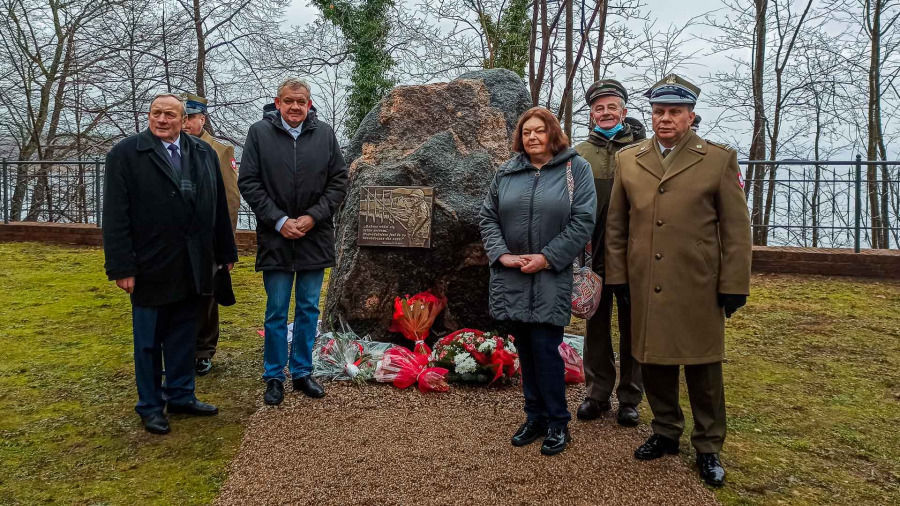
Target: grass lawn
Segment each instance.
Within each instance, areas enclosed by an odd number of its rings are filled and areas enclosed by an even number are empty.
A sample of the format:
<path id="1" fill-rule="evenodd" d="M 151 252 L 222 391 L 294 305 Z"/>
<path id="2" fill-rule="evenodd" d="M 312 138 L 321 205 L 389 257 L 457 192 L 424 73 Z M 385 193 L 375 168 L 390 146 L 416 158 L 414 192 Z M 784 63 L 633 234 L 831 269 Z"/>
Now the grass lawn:
<path id="1" fill-rule="evenodd" d="M 262 324 L 264 300 L 261 277 L 253 272 L 252 258 L 244 257 L 233 272 L 238 305 L 222 309 L 222 335 L 212 374 L 198 379 L 198 397 L 221 407 L 221 415 L 206 419 L 172 416 L 172 434 L 161 438 L 144 432 L 132 407 L 136 399 L 133 379 L 130 310 L 127 297 L 103 276 L 103 255 L 100 249 L 63 247 L 23 243 L 0 243 L 0 504 L 48 502 L 110 504 L 132 503 L 201 504 L 211 502 L 225 478 L 226 465 L 238 449 L 244 420 L 261 404 L 261 340 L 255 333 Z M 793 503 L 900 504 L 900 330 L 900 282 L 784 276 L 754 276 L 751 303 L 729 322 L 726 373 L 729 432 L 723 458 L 729 472 L 728 486 L 716 494 L 725 504 L 789 502 Z M 643 403 L 642 420 L 649 421 L 649 411 Z"/>

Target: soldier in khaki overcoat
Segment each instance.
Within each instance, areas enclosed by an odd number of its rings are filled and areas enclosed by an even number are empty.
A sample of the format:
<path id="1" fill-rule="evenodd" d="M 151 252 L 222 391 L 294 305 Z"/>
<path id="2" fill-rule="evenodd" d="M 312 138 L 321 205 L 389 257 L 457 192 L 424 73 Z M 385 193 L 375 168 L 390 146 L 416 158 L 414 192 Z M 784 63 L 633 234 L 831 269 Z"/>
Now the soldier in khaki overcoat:
<path id="1" fill-rule="evenodd" d="M 696 449 L 699 475 L 711 486 L 722 486 L 725 472 L 717 455 L 725 439 L 726 421 L 722 368 L 725 319 L 745 303 L 749 290 L 751 251 L 749 216 L 735 150 L 699 138 L 690 128 L 695 116 L 693 108 L 700 89 L 675 75 L 669 75 L 647 92 L 652 108 L 653 137 L 618 151 L 616 157 L 618 172 L 613 187 L 607 222 L 606 279 L 607 285 L 628 285 L 632 304 L 632 355 L 641 363 L 645 392 L 653 414 L 653 435 L 634 452 L 637 459 L 648 460 L 678 453 L 678 441 L 684 429 L 684 418 L 679 405 L 679 366 L 683 365 L 694 422 L 691 442 Z"/>
<path id="2" fill-rule="evenodd" d="M 209 144 L 215 151 L 219 159 L 219 165 L 224 185 L 231 224 L 233 233 L 236 228 L 238 211 L 240 203 L 240 195 L 237 184 L 237 166 L 234 156 L 234 147 L 223 144 L 214 139 L 205 128 L 207 112 L 207 99 L 193 94 L 184 94 L 186 114 L 183 130 Z M 212 368 L 212 358 L 215 353 L 219 336 L 218 315 L 218 304 L 213 296 L 205 304 L 206 309 L 199 322 L 195 364 L 195 372 L 201 376 L 207 374 Z"/>

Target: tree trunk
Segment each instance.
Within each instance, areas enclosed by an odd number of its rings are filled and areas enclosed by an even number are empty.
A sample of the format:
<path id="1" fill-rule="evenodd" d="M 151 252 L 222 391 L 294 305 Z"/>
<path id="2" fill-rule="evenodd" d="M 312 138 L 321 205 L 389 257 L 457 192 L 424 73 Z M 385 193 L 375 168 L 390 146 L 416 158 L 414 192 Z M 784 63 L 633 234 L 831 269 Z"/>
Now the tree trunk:
<path id="1" fill-rule="evenodd" d="M 532 96 L 532 105 L 535 105 L 533 89 L 536 89 L 536 75 L 535 56 L 537 48 L 537 30 L 539 15 L 540 2 L 536 1 L 532 3 L 532 12 L 531 31 L 529 43 L 529 90 L 531 90 Z"/>
<path id="2" fill-rule="evenodd" d="M 811 203 L 812 243 L 813 248 L 819 247 L 819 209 L 820 201 L 821 167 L 817 164 L 813 167 L 815 172 Z M 820 140 L 822 131 L 820 98 L 817 90 L 814 90 L 815 113 L 814 152 L 814 159 L 817 163 L 820 160 Z"/>
<path id="3" fill-rule="evenodd" d="M 560 110 L 557 118 L 562 120 L 568 112 L 569 128 L 567 135 L 571 138 L 572 110 L 574 91 L 574 82 L 576 73 L 588 42 L 588 34 L 596 18 L 601 6 L 600 2 L 597 2 L 587 24 L 584 28 L 578 50 L 575 54 L 574 60 L 571 64 L 567 60 L 566 78 Z"/>
<path id="4" fill-rule="evenodd" d="M 161 37 L 163 56 L 164 76 L 166 84 L 166 92 L 171 94 L 172 88 L 171 75 L 168 48 L 168 41 L 165 8 L 163 8 L 160 26 L 161 32 Z"/>
<path id="5" fill-rule="evenodd" d="M 881 164 L 881 197 L 883 230 L 882 239 L 884 249 L 890 249 L 890 231 L 891 223 L 889 211 L 890 191 L 890 174 L 887 164 Z M 887 156 L 886 147 L 883 139 L 883 135 L 879 135 L 879 151 L 881 156 L 881 160 L 887 160 Z M 881 124 L 880 113 L 880 105 L 879 112 L 878 123 Z"/>
<path id="6" fill-rule="evenodd" d="M 772 161 L 777 159 L 778 140 L 780 132 L 780 124 L 782 105 L 782 75 L 783 67 L 776 66 L 776 82 L 775 105 L 773 113 L 773 124 L 770 139 L 769 154 L 768 159 Z M 777 164 L 766 164 L 768 177 L 768 186 L 766 190 L 766 196 L 763 217 L 763 225 L 760 229 L 760 245 L 766 245 L 767 243 L 770 220 L 774 206 L 777 169 Z"/>
<path id="7" fill-rule="evenodd" d="M 23 221 L 30 222 L 37 221 L 43 209 L 47 197 L 49 193 L 47 175 L 47 170 L 45 166 L 38 165 L 37 174 L 35 178 L 35 184 L 33 188 L 28 210 Z M 52 218 L 47 221 L 52 221 Z"/>
<path id="8" fill-rule="evenodd" d="M 868 74 L 869 95 L 868 100 L 868 129 L 867 160 L 874 161 L 878 159 L 878 146 L 882 137 L 880 117 L 880 40 L 881 33 L 880 18 L 883 4 L 882 0 L 874 0 L 872 4 L 873 8 L 870 27 L 870 64 Z M 877 166 L 869 165 L 866 170 L 867 182 L 867 193 L 869 201 L 871 238 L 872 248 L 879 249 L 886 247 L 883 240 L 885 230 L 882 215 L 882 207 L 879 201 L 880 194 L 877 182 Z"/>
<path id="9" fill-rule="evenodd" d="M 761 160 L 765 158 L 766 147 L 765 132 L 765 116 L 763 92 L 763 73 L 765 61 L 766 37 L 766 22 L 767 0 L 755 0 L 756 12 L 756 22 L 754 31 L 755 41 L 752 49 L 753 59 L 751 71 L 752 77 L 753 107 L 754 111 L 753 132 L 749 156 L 751 160 Z M 765 172 L 764 166 L 757 166 L 750 164 L 747 169 L 747 184 L 745 189 L 746 195 L 750 196 L 752 190 L 751 222 L 753 226 L 753 244 L 760 245 L 765 244 L 766 240 L 763 225 L 763 180 Z"/>
<path id="10" fill-rule="evenodd" d="M 197 58 L 195 78 L 195 82 L 196 94 L 202 97 L 206 97 L 206 94 L 204 81 L 206 57 L 205 38 L 203 24 L 200 11 L 200 0 L 193 0 L 193 21 L 196 34 L 197 48 Z"/>
<path id="11" fill-rule="evenodd" d="M 56 41 L 49 64 L 42 59 L 34 62 L 38 67 L 34 68 L 45 81 L 40 87 L 38 104 L 35 109 L 30 100 L 30 89 L 26 90 L 27 107 L 29 115 L 29 129 L 27 133 L 27 140 L 20 150 L 19 160 L 30 160 L 36 153 L 38 160 L 43 158 L 44 129 L 50 114 L 51 95 L 56 81 L 60 78 L 59 69 L 67 48 L 66 36 L 72 34 L 61 24 L 60 5 L 52 2 L 49 5 Z M 24 209 L 29 177 L 26 165 L 18 165 L 13 194 L 10 205 L 10 214 L 15 220 L 19 219 Z M 33 29 L 27 18 L 21 20 L 15 16 L 10 16 L 20 33 L 16 43 L 30 51 L 30 44 L 38 45 Z M 70 29 L 74 33 L 74 23 Z M 22 20 L 27 26 L 22 27 Z M 26 38 L 32 36 L 32 41 Z"/>
<path id="12" fill-rule="evenodd" d="M 601 56 L 603 52 L 605 37 L 605 31 L 607 19 L 608 5 L 608 0 L 602 0 L 602 6 L 601 15 L 599 23 L 599 32 L 596 56 L 593 62 L 593 78 L 596 83 L 600 78 Z"/>
<path id="13" fill-rule="evenodd" d="M 547 62 L 549 54 L 550 36 L 550 29 L 547 18 L 547 0 L 539 0 L 540 8 L 541 36 L 541 43 L 540 56 L 534 81 L 531 88 L 532 102 L 532 106 L 538 106 L 540 102 L 540 94 L 545 75 Z"/>

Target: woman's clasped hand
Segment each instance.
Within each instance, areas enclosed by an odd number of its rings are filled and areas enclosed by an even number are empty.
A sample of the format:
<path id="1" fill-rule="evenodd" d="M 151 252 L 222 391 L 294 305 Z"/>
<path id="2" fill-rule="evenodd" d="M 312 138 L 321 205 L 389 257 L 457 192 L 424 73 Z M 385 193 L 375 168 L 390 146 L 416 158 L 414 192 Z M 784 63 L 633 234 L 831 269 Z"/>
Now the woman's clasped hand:
<path id="1" fill-rule="evenodd" d="M 546 257 L 542 254 L 526 254 L 522 255 L 504 254 L 499 259 L 500 263 L 505 267 L 510 268 L 519 268 L 523 273 L 530 274 L 546 269 L 550 267 Z"/>

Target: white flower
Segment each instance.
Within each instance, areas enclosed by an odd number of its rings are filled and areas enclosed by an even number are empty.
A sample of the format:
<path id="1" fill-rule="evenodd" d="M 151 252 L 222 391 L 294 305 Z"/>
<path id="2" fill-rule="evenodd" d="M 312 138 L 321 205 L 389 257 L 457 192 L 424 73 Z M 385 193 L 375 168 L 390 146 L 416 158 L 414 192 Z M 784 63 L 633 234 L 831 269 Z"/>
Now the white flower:
<path id="1" fill-rule="evenodd" d="M 481 343 L 477 348 L 479 352 L 486 353 L 493 352 L 496 347 L 496 341 L 493 339 L 489 339 Z"/>
<path id="2" fill-rule="evenodd" d="M 517 351 L 512 341 L 507 341 L 504 347 L 505 350 L 511 353 L 516 353 Z"/>
<path id="3" fill-rule="evenodd" d="M 457 353 L 455 357 L 455 369 L 458 374 L 474 373 L 477 368 L 477 363 L 473 357 L 467 352 Z"/>

